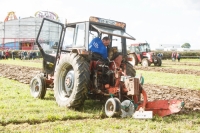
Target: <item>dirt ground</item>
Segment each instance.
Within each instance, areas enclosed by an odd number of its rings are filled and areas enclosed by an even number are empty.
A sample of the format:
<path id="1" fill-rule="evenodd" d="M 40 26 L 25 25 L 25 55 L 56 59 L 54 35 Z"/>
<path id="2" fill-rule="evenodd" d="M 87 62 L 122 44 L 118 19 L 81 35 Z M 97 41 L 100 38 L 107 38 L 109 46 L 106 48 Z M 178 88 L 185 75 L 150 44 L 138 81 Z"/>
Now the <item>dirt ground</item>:
<path id="1" fill-rule="evenodd" d="M 200 110 L 200 91 L 180 88 L 168 86 L 162 86 L 150 84 L 146 84 L 145 83 L 144 88 L 146 91 L 148 96 L 148 100 L 151 101 L 158 99 L 167 99 L 165 100 L 172 99 L 179 99 L 185 101 L 185 108 L 187 111 L 190 110 Z M 3 77 L 16 80 L 23 83 L 28 84 L 30 83 L 30 81 L 36 74 L 41 72 L 41 69 L 39 68 L 28 67 L 11 65 L 1 64 L 0 65 L 0 76 Z M 188 71 L 190 70 L 185 71 L 159 68 L 157 67 L 152 67 L 146 68 L 140 67 L 140 69 L 142 68 L 143 70 L 160 71 L 175 73 L 179 73 L 200 75 L 200 74 L 199 70 L 198 72 L 194 70 Z"/>
<path id="2" fill-rule="evenodd" d="M 22 66 L 10 65 L 4 64 L 0 64 L 0 75 L 1 77 L 5 77 L 11 79 L 16 80 L 22 83 L 29 84 L 32 78 L 37 74 L 41 72 L 41 69 L 40 68 L 28 67 Z"/>
<path id="3" fill-rule="evenodd" d="M 200 76 L 200 71 L 196 70 L 192 69 L 194 70 L 190 69 L 177 69 L 169 68 L 155 67 L 149 67 L 135 66 L 135 69 L 138 70 L 150 71 L 161 72 L 169 73 L 180 74 L 188 74 L 193 75 Z"/>

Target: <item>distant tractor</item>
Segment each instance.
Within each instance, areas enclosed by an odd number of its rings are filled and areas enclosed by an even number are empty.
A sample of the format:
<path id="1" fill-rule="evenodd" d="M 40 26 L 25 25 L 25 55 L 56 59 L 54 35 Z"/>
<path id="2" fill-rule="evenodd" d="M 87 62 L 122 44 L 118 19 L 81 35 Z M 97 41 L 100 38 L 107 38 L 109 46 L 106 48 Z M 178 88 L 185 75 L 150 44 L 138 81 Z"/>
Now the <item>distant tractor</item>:
<path id="1" fill-rule="evenodd" d="M 134 43 L 136 44 L 131 44 L 129 48 L 130 52 L 129 53 L 129 58 L 132 60 L 128 62 L 130 63 L 134 66 L 140 64 L 145 67 L 147 67 L 151 65 L 152 64 L 154 64 L 154 66 L 161 66 L 162 62 L 161 58 L 157 56 L 156 56 L 154 52 L 151 52 L 150 45 L 147 43 Z"/>
<path id="2" fill-rule="evenodd" d="M 37 75 L 31 80 L 30 85 L 31 95 L 35 98 L 44 99 L 47 88 L 50 88 L 54 90 L 54 96 L 56 101 L 59 106 L 63 106 L 69 108 L 79 108 L 83 106 L 86 99 L 91 99 L 105 101 L 105 114 L 109 117 L 120 114 L 125 117 L 127 116 L 131 116 L 140 110 L 140 112 L 135 117 L 141 117 L 143 118 L 152 117 L 152 112 L 161 116 L 169 115 L 180 111 L 182 106 L 181 105 L 182 101 L 176 100 L 164 100 L 152 102 L 148 102 L 147 95 L 140 82 L 140 78 L 136 76 L 136 72 L 133 67 L 128 61 L 126 40 L 134 40 L 136 39 L 125 32 L 126 27 L 125 23 L 112 20 L 95 17 L 90 17 L 89 21 L 63 24 L 55 21 L 44 18 L 41 25 L 36 41 L 36 42 L 43 57 L 43 73 Z M 109 38 L 111 41 L 107 49 L 101 41 L 105 37 Z M 122 59 L 118 68 L 114 58 L 116 54 L 118 59 Z M 107 50 L 108 56 L 102 55 L 101 51 L 103 48 Z"/>

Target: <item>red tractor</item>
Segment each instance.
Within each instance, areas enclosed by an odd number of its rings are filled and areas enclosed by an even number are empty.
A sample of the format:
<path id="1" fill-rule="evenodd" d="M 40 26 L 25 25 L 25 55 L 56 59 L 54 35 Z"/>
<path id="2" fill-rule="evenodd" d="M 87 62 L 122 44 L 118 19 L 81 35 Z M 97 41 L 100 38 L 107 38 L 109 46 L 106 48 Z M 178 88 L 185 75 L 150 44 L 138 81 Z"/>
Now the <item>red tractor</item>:
<path id="1" fill-rule="evenodd" d="M 136 76 L 136 72 L 133 67 L 128 61 L 129 61 L 126 44 L 126 40 L 136 40 L 125 32 L 126 23 L 95 17 L 90 17 L 89 21 L 63 24 L 55 21 L 44 18 L 41 25 L 36 41 L 36 42 L 43 57 L 43 73 L 37 75 L 31 80 L 30 85 L 31 95 L 35 98 L 44 99 L 47 88 L 54 89 L 54 96 L 56 101 L 59 106 L 63 106 L 69 108 L 79 108 L 83 106 L 86 99 L 92 99 L 105 101 L 105 114 L 109 117 L 121 114 L 122 117 L 133 116 L 136 118 L 143 117 L 141 118 L 152 117 L 152 113 L 163 116 L 178 112 L 181 110 L 182 105 L 182 101 L 176 100 L 165 100 L 148 102 L 146 93 L 140 83 L 140 79 Z M 109 37 L 111 41 L 108 53 L 109 55 L 107 59 L 102 58 L 102 55 L 97 52 L 90 51 L 90 47 L 91 45 L 99 49 L 100 44 L 96 43 L 89 43 L 95 38 L 101 39 L 106 36 Z M 112 58 L 116 53 L 120 54 L 122 57 L 120 68 L 116 68 L 116 63 Z M 142 94 L 143 100 L 140 99 Z"/>
<path id="2" fill-rule="evenodd" d="M 129 53 L 129 57 L 133 60 L 129 61 L 133 66 L 140 64 L 143 66 L 147 67 L 151 65 L 153 62 L 154 66 L 161 66 L 162 62 L 161 58 L 157 56 L 156 56 L 154 52 L 151 52 L 150 47 L 151 46 L 147 43 L 134 43 L 136 44 L 131 44 L 129 48 L 130 52 Z"/>

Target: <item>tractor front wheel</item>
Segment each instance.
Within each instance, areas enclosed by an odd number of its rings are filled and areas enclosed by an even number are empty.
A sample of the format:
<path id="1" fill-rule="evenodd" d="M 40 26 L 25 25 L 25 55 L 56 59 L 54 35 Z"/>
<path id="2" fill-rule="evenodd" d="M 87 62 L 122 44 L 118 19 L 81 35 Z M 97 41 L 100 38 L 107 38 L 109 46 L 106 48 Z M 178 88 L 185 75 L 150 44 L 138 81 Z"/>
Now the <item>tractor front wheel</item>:
<path id="1" fill-rule="evenodd" d="M 147 67 L 150 66 L 150 63 L 148 59 L 146 58 L 145 57 L 142 61 L 142 65 L 143 67 Z"/>
<path id="2" fill-rule="evenodd" d="M 136 55 L 135 54 L 131 54 L 127 56 L 129 56 L 130 59 L 131 57 L 131 61 L 129 61 L 130 64 L 134 66 L 137 65 L 138 65 L 138 60 Z"/>
<path id="3" fill-rule="evenodd" d="M 77 108 L 82 107 L 86 98 L 87 92 L 89 85 L 89 79 L 90 81 L 89 73 L 90 75 L 89 69 L 89 65 L 85 60 L 85 59 L 77 54 L 73 53 L 67 54 L 62 56 L 62 57 L 60 60 L 58 65 L 55 70 L 54 83 L 54 94 L 56 101 L 59 106 L 62 106 L 70 108 Z"/>
<path id="4" fill-rule="evenodd" d="M 106 101 L 105 108 L 105 113 L 108 117 L 112 117 L 118 115 L 119 115 L 121 109 L 121 105 L 120 101 L 116 98 L 110 98 Z"/>
<path id="5" fill-rule="evenodd" d="M 44 76 L 41 72 L 40 74 L 38 74 L 33 78 L 32 79 L 30 83 L 30 89 L 31 95 L 35 98 L 43 99 L 45 97 L 46 91 L 46 85 Z"/>

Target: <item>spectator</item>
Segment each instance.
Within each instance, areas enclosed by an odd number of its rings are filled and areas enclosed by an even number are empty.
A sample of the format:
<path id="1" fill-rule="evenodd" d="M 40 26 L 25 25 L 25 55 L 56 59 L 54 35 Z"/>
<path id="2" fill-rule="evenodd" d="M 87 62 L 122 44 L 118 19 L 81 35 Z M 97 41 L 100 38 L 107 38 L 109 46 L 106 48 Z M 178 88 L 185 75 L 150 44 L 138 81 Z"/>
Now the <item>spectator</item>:
<path id="1" fill-rule="evenodd" d="M 161 60 L 163 55 L 162 53 L 158 53 L 157 55 Z"/>
<path id="2" fill-rule="evenodd" d="M 160 53 L 160 57 L 162 60 L 163 54 L 163 53 Z"/>
<path id="3" fill-rule="evenodd" d="M 18 58 L 21 59 L 21 52 L 18 52 Z"/>
<path id="4" fill-rule="evenodd" d="M 179 63 L 180 61 L 181 56 L 180 53 L 177 52 L 176 57 L 178 61 Z"/>
<path id="5" fill-rule="evenodd" d="M 15 51 L 13 49 L 11 55 L 12 53 L 12 59 L 15 60 Z"/>
<path id="6" fill-rule="evenodd" d="M 9 55 L 9 51 L 7 50 L 6 49 L 5 55 L 5 59 L 9 60 L 8 59 Z"/>
<path id="7" fill-rule="evenodd" d="M 27 57 L 27 53 L 28 55 L 27 51 L 24 51 L 24 61 Z"/>
<path id="8" fill-rule="evenodd" d="M 25 52 L 21 51 L 21 60 L 25 59 L 24 58 L 24 53 Z"/>
<path id="9" fill-rule="evenodd" d="M 0 51 L 0 61 L 2 58 L 2 51 Z"/>
<path id="10" fill-rule="evenodd" d="M 1 56 L 2 54 L 2 59 L 5 59 L 5 53 L 2 49 L 2 53 Z"/>
<path id="11" fill-rule="evenodd" d="M 176 53 L 174 52 L 172 52 L 172 56 L 170 57 L 172 57 L 172 61 L 176 61 Z"/>
<path id="12" fill-rule="evenodd" d="M 29 56 L 29 60 L 32 59 L 33 59 L 33 55 L 32 51 L 30 51 Z"/>
<path id="13" fill-rule="evenodd" d="M 36 54 L 35 50 L 32 54 L 32 58 L 35 59 L 36 58 Z"/>

